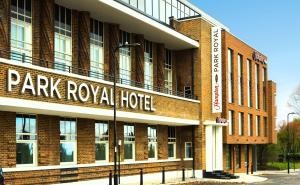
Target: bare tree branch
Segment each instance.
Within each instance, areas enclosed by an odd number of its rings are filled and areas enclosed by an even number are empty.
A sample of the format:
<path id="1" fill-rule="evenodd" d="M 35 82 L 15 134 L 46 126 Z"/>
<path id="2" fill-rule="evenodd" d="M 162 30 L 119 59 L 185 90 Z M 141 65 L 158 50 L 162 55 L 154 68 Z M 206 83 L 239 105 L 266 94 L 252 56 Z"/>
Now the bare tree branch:
<path id="1" fill-rule="evenodd" d="M 291 95 L 288 102 L 289 107 L 293 108 L 293 109 L 296 113 L 300 114 L 300 84 Z"/>

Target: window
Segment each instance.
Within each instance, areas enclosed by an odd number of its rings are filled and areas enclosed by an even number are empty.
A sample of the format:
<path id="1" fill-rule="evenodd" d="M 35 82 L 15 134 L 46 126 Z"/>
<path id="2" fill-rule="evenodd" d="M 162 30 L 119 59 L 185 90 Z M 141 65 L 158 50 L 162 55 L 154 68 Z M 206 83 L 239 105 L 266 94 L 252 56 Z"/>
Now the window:
<path id="1" fill-rule="evenodd" d="M 248 103 L 248 107 L 252 107 L 253 106 L 252 97 L 252 72 L 251 61 L 249 60 L 247 60 L 247 69 L 248 73 L 247 78 L 247 88 L 248 94 L 247 92 Z"/>
<path id="2" fill-rule="evenodd" d="M 76 125 L 76 121 L 72 119 L 62 119 L 60 122 L 60 162 L 63 163 L 74 163 L 76 162 L 77 154 L 77 136 Z"/>
<path id="3" fill-rule="evenodd" d="M 234 99 L 233 98 L 233 50 L 229 49 L 228 50 L 228 101 L 229 103 L 233 103 Z"/>
<path id="4" fill-rule="evenodd" d="M 228 170 L 232 169 L 232 156 L 231 149 L 231 145 L 226 145 L 226 170 Z"/>
<path id="5" fill-rule="evenodd" d="M 191 98 L 192 96 L 192 90 L 191 86 L 184 86 L 184 97 L 187 98 Z"/>
<path id="6" fill-rule="evenodd" d="M 104 50 L 103 45 L 104 47 L 103 38 L 103 23 L 99 21 L 92 19 L 90 21 L 90 77 L 98 78 L 103 79 L 104 77 Z"/>
<path id="7" fill-rule="evenodd" d="M 55 5 L 55 38 L 54 42 L 55 44 L 54 48 L 55 54 L 55 61 L 54 68 L 58 70 L 65 71 L 71 71 L 72 63 L 72 40 L 71 19 L 71 10 L 61 6 L 57 5 Z"/>
<path id="8" fill-rule="evenodd" d="M 166 49 L 166 56 L 164 68 L 164 72 L 165 78 L 164 77 L 165 85 L 165 92 L 169 94 L 172 94 L 172 53 L 171 51 Z"/>
<path id="9" fill-rule="evenodd" d="M 192 142 L 185 142 L 185 158 L 192 158 L 193 157 L 192 148 Z"/>
<path id="10" fill-rule="evenodd" d="M 109 136 L 108 123 L 104 122 L 98 122 L 96 123 L 95 124 L 95 144 L 96 152 L 95 157 L 96 161 L 108 161 L 109 155 Z"/>
<path id="11" fill-rule="evenodd" d="M 260 136 L 260 116 L 256 116 L 256 136 Z"/>
<path id="12" fill-rule="evenodd" d="M 267 137 L 268 135 L 268 130 L 267 117 L 264 117 L 264 137 Z"/>
<path id="13" fill-rule="evenodd" d="M 152 46 L 152 42 L 145 40 L 144 47 L 145 47 L 144 50 L 145 59 L 144 60 L 144 80 L 145 88 L 148 89 L 152 89 L 153 87 L 153 63 Z"/>
<path id="14" fill-rule="evenodd" d="M 263 110 L 266 111 L 266 84 L 267 86 L 266 82 L 267 76 L 266 68 L 263 67 L 262 74 L 263 89 Z"/>
<path id="15" fill-rule="evenodd" d="M 241 145 L 238 145 L 236 148 L 236 169 L 242 168 L 241 167 Z"/>
<path id="16" fill-rule="evenodd" d="M 156 127 L 154 126 L 148 126 L 148 158 L 151 159 L 157 159 L 157 136 Z"/>
<path id="17" fill-rule="evenodd" d="M 14 60 L 21 61 L 23 57 L 24 61 L 26 62 L 30 62 L 31 64 L 32 50 L 32 7 L 31 0 L 11 0 L 11 39 L 10 37 L 11 43 L 11 59 Z"/>
<path id="18" fill-rule="evenodd" d="M 119 70 L 121 83 L 130 84 L 131 76 L 131 48 L 129 47 L 122 47 L 124 48 L 120 48 L 120 63 Z M 120 31 L 120 44 L 130 43 L 130 33 L 128 33 L 124 31 Z"/>
<path id="19" fill-rule="evenodd" d="M 135 158 L 135 135 L 134 126 L 132 125 L 124 125 L 124 159 L 127 160 L 134 160 Z"/>
<path id="20" fill-rule="evenodd" d="M 229 135 L 234 135 L 234 112 L 233 111 L 229 111 L 228 117 L 229 123 L 228 128 L 229 130 L 228 131 Z"/>
<path id="21" fill-rule="evenodd" d="M 168 158 L 174 158 L 172 159 L 176 158 L 176 127 L 168 127 Z"/>
<path id="22" fill-rule="evenodd" d="M 243 105 L 243 56 L 239 54 L 238 57 L 238 103 L 239 105 Z"/>
<path id="23" fill-rule="evenodd" d="M 16 164 L 18 165 L 27 166 L 25 165 L 33 166 L 37 165 L 37 130 L 36 117 L 31 115 L 17 115 L 16 118 Z"/>
<path id="24" fill-rule="evenodd" d="M 250 114 L 248 114 L 248 136 L 253 136 L 253 116 Z"/>
<path id="25" fill-rule="evenodd" d="M 260 101 L 259 103 L 260 95 L 259 97 L 260 93 L 259 80 L 259 65 L 257 64 L 255 64 L 255 86 L 256 90 L 255 94 L 256 98 L 256 109 L 259 109 L 260 107 Z"/>
<path id="26" fill-rule="evenodd" d="M 239 113 L 239 134 L 241 137 L 244 133 L 243 134 L 244 124 L 244 114 L 243 113 Z"/>

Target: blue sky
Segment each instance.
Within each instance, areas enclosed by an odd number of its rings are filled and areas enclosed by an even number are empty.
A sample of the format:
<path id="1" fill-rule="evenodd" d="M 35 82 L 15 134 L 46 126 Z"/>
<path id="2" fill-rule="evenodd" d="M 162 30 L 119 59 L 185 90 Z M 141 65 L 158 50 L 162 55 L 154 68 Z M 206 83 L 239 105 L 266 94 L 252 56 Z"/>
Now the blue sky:
<path id="1" fill-rule="evenodd" d="M 285 120 L 288 112 L 291 111 L 287 104 L 288 99 L 290 95 L 300 83 L 300 13 L 300 0 L 192 0 L 191 2 L 210 15 L 229 27 L 231 32 L 254 48 L 268 56 L 268 78 L 275 81 L 277 84 L 277 122 Z"/>

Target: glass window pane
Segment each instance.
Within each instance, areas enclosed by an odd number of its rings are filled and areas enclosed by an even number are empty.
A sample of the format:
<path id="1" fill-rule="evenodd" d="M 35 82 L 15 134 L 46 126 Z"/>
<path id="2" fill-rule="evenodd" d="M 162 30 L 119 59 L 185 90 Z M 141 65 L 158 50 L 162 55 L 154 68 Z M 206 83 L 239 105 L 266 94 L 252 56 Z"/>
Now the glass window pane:
<path id="1" fill-rule="evenodd" d="M 124 159 L 133 159 L 133 144 L 132 143 L 128 143 L 126 144 L 125 142 L 124 147 Z"/>
<path id="2" fill-rule="evenodd" d="M 17 164 L 33 164 L 33 143 L 17 143 L 16 148 L 16 160 Z"/>
<path id="3" fill-rule="evenodd" d="M 21 117 L 17 117 L 16 120 L 16 132 L 18 133 L 22 133 L 23 131 L 23 118 Z"/>
<path id="4" fill-rule="evenodd" d="M 101 144 L 96 144 L 96 160 L 98 161 L 102 160 L 106 160 L 107 159 L 106 152 L 106 144 L 104 143 L 99 143 Z"/>
<path id="5" fill-rule="evenodd" d="M 168 157 L 171 158 L 175 156 L 174 153 L 174 144 L 168 144 Z"/>
<path id="6" fill-rule="evenodd" d="M 148 150 L 148 158 L 155 158 L 156 148 L 155 149 L 155 144 L 153 143 L 149 143 L 148 147 L 149 145 Z"/>
<path id="7" fill-rule="evenodd" d="M 74 162 L 75 145 L 75 143 L 68 142 L 70 143 L 60 143 L 60 162 Z"/>

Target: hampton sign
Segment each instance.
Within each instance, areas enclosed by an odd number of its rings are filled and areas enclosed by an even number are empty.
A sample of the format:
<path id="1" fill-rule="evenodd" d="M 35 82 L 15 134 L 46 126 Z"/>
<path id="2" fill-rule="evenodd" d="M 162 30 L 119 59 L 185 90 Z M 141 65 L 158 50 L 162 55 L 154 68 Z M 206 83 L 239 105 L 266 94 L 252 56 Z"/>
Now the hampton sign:
<path id="1" fill-rule="evenodd" d="M 212 27 L 211 32 L 212 38 L 211 36 L 212 48 L 212 112 L 214 113 L 218 113 L 222 112 L 222 50 L 221 52 L 222 48 L 221 36 L 222 38 L 221 32 L 221 28 L 219 27 Z"/>
<path id="2" fill-rule="evenodd" d="M 96 86 L 92 84 L 82 83 L 79 84 L 71 80 L 67 80 L 63 82 L 60 78 L 56 79 L 49 77 L 37 74 L 38 75 L 33 75 L 27 72 L 22 80 L 18 71 L 12 69 L 8 69 L 7 74 L 7 92 L 11 92 L 14 91 L 16 86 L 21 86 L 20 93 L 25 95 L 25 92 L 30 92 L 31 95 L 36 96 L 42 96 L 46 98 L 54 98 L 61 99 L 63 98 L 68 101 L 79 101 L 83 103 L 90 101 L 94 104 L 113 106 L 114 105 L 113 96 L 113 89 L 111 88 Z M 152 112 L 156 111 L 153 104 L 154 98 L 151 96 L 139 93 L 131 92 L 125 90 L 121 90 L 119 99 L 120 103 L 120 107 L 142 110 Z M 65 93 L 65 97 L 62 97 L 61 88 Z M 35 81 L 37 83 L 32 83 Z"/>

